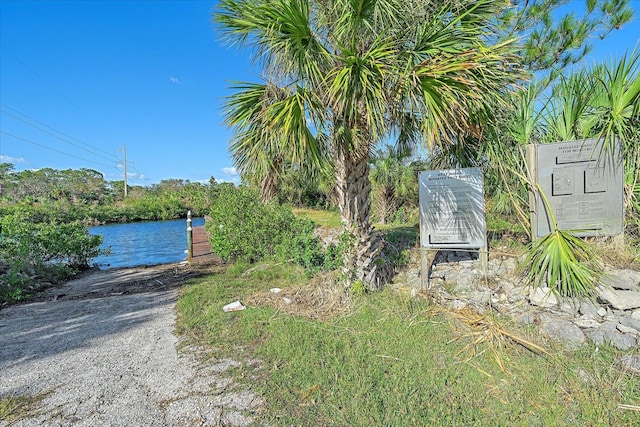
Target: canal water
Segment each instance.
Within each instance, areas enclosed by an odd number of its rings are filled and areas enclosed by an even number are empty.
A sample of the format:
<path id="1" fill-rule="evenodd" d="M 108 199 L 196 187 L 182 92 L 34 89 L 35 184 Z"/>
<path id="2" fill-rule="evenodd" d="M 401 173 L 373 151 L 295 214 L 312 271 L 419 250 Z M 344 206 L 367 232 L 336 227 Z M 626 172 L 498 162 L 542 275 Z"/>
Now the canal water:
<path id="1" fill-rule="evenodd" d="M 102 269 L 173 263 L 186 260 L 187 241 L 186 228 L 186 219 L 167 221 L 154 221 L 118 224 L 112 224 L 90 227 L 89 232 L 95 235 L 103 235 L 103 243 L 101 248 L 110 248 L 110 255 L 98 257 L 92 261 Z M 193 226 L 204 225 L 204 218 L 193 218 Z"/>

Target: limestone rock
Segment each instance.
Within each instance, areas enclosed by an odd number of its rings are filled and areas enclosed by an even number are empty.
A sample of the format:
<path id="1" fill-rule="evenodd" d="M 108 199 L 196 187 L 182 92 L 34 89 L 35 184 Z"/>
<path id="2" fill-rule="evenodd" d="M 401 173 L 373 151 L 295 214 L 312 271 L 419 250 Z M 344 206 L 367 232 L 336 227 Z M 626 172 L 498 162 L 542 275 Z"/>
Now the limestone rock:
<path id="1" fill-rule="evenodd" d="M 617 329 L 617 322 L 609 321 L 605 321 L 600 325 L 600 329 L 606 332 L 607 331 L 616 331 Z"/>
<path id="2" fill-rule="evenodd" d="M 620 324 L 633 329 L 637 332 L 635 333 L 640 333 L 640 320 L 629 317 L 622 317 L 620 320 Z"/>
<path id="3" fill-rule="evenodd" d="M 624 270 L 615 270 L 606 272 L 601 281 L 606 286 L 608 286 L 614 289 L 623 290 L 631 290 L 640 291 L 640 272 L 632 270 L 626 269 Z"/>
<path id="4" fill-rule="evenodd" d="M 623 369 L 633 373 L 640 374 L 640 355 L 632 355 L 628 354 L 621 357 L 619 363 Z"/>
<path id="5" fill-rule="evenodd" d="M 637 330 L 631 327 L 623 325 L 624 324 L 619 323 L 617 326 L 617 329 L 621 332 L 627 334 L 636 335 L 640 334 L 640 331 Z"/>
<path id="6" fill-rule="evenodd" d="M 632 335 L 619 332 L 605 332 L 605 340 L 609 342 L 616 348 L 623 351 L 631 349 L 635 347 L 637 343 L 637 339 Z"/>
<path id="7" fill-rule="evenodd" d="M 602 330 L 598 328 L 593 328 L 595 329 L 589 329 L 584 331 L 585 335 L 593 342 L 597 345 L 601 345 L 605 344 L 605 332 Z"/>
<path id="8" fill-rule="evenodd" d="M 531 289 L 529 295 L 529 299 L 531 304 L 539 306 L 544 308 L 548 308 L 555 307 L 558 303 L 557 299 L 550 288 L 535 287 Z"/>
<path id="9" fill-rule="evenodd" d="M 589 316 L 585 315 L 584 315 L 574 321 L 574 323 L 578 326 L 582 328 L 596 328 L 600 326 L 600 322 Z"/>
<path id="10" fill-rule="evenodd" d="M 628 310 L 640 308 L 640 292 L 624 290 L 613 290 L 600 287 L 599 289 L 599 299 L 619 310 Z"/>
<path id="11" fill-rule="evenodd" d="M 566 320 L 559 319 L 557 320 L 550 320 L 540 324 L 542 332 L 553 339 L 560 340 L 569 348 L 574 349 L 579 347 L 585 343 L 586 339 L 585 335 L 580 328 L 579 328 L 573 323 Z"/>
<path id="12" fill-rule="evenodd" d="M 594 302 L 590 301 L 582 301 L 580 305 L 579 312 L 581 315 L 586 316 L 592 319 L 594 319 L 601 316 L 598 313 L 598 308 L 599 308 Z"/>

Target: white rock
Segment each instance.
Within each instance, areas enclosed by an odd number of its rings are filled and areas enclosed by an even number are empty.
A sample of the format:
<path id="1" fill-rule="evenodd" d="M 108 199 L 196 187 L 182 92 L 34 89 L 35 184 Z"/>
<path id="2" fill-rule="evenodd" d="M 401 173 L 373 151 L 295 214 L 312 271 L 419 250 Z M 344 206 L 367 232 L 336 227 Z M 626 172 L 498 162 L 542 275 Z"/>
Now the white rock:
<path id="1" fill-rule="evenodd" d="M 271 288 L 270 291 L 272 293 L 278 293 L 282 291 L 282 289 L 278 288 Z"/>
<path id="2" fill-rule="evenodd" d="M 292 300 L 290 298 L 284 297 L 283 300 L 286 304 L 291 304 L 292 302 Z"/>
<path id="3" fill-rule="evenodd" d="M 599 298 L 605 302 L 612 305 L 615 308 L 621 310 L 627 310 L 640 308 L 640 292 L 620 290 L 613 290 L 600 287 L 599 289 Z"/>
<path id="4" fill-rule="evenodd" d="M 599 315 L 598 312 L 599 307 L 594 304 L 593 302 L 589 301 L 582 301 L 579 310 L 580 314 L 594 318 Z"/>
<path id="5" fill-rule="evenodd" d="M 617 332 L 605 332 L 605 340 L 608 341 L 616 348 L 624 351 L 629 350 L 635 347 L 637 343 L 636 339 L 633 335 Z"/>
<path id="6" fill-rule="evenodd" d="M 599 316 L 604 317 L 607 313 L 606 309 L 602 307 L 600 307 L 599 309 L 598 307 L 597 313 Z"/>
<path id="7" fill-rule="evenodd" d="M 637 330 L 631 327 L 623 325 L 624 324 L 619 324 L 618 323 L 617 328 L 620 332 L 625 333 L 636 335 L 638 335 L 640 332 L 640 331 Z"/>
<path id="8" fill-rule="evenodd" d="M 578 326 L 582 328 L 596 328 L 600 326 L 600 323 L 596 320 L 592 318 L 583 316 L 574 321 L 574 323 Z"/>
<path id="9" fill-rule="evenodd" d="M 548 321 L 540 324 L 541 331 L 550 337 L 561 341 L 564 346 L 571 349 L 575 349 L 585 343 L 586 337 L 584 333 L 574 324 L 566 320 L 557 319 L 559 320 Z"/>
<path id="10" fill-rule="evenodd" d="M 463 301 L 456 299 L 451 303 L 451 308 L 458 310 L 459 310 L 467 306 L 467 303 Z"/>
<path id="11" fill-rule="evenodd" d="M 234 301 L 234 302 L 227 304 L 223 307 L 223 311 L 225 312 L 229 312 L 245 310 L 246 307 L 242 305 L 243 304 L 239 301 Z"/>
<path id="12" fill-rule="evenodd" d="M 634 311 L 633 312 L 630 317 L 634 319 L 640 320 L 640 309 Z"/>
<path id="13" fill-rule="evenodd" d="M 636 330 L 636 333 L 640 333 L 640 321 L 639 319 L 635 319 L 631 317 L 623 317 L 620 319 L 620 323 L 625 326 L 632 328 Z"/>
<path id="14" fill-rule="evenodd" d="M 637 290 L 640 283 L 640 272 L 632 270 L 626 269 L 624 270 L 620 270 L 608 271 L 602 278 L 602 283 L 615 289 L 628 290 Z"/>
<path id="15" fill-rule="evenodd" d="M 558 303 L 557 299 L 550 288 L 535 287 L 531 289 L 529 295 L 529 299 L 531 304 L 539 306 L 544 308 L 548 308 L 555 307 Z"/>

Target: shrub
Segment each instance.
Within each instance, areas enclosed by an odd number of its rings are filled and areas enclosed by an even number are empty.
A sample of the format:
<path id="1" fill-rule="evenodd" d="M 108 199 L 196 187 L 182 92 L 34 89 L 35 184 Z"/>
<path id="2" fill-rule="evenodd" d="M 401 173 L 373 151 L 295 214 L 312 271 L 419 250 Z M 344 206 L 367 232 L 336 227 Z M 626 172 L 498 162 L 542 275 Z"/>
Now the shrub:
<path id="1" fill-rule="evenodd" d="M 210 219 L 207 224 L 213 251 L 226 260 L 240 260 L 254 262 L 265 259 L 273 259 L 283 261 L 292 261 L 304 267 L 310 275 L 335 263 L 336 251 L 325 251 L 313 233 L 313 226 L 310 221 L 296 217 L 289 207 L 271 203 L 263 204 L 257 192 L 247 187 L 225 187 L 220 190 L 210 210 Z"/>
<path id="2" fill-rule="evenodd" d="M 20 214 L 15 213 L 6 215 L 1 219 L 0 248 L 0 258 L 4 264 L 5 274 L 0 275 L 0 300 L 16 300 L 29 293 L 27 288 L 32 287 L 38 280 L 54 282 L 89 267 L 90 260 L 104 252 L 99 247 L 102 242 L 101 236 L 90 235 L 85 225 L 78 221 L 66 223 L 48 222 L 34 222 L 29 212 L 21 211 Z"/>

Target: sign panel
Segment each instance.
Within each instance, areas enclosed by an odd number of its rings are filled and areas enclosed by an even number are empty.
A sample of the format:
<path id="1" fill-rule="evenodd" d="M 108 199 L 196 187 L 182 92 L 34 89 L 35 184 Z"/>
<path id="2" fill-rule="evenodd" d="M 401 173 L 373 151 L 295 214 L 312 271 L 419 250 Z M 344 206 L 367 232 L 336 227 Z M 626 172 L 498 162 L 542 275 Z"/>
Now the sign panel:
<path id="1" fill-rule="evenodd" d="M 623 165 L 618 141 L 614 153 L 602 153 L 602 140 L 592 139 L 531 146 L 528 157 L 529 168 L 534 172 L 534 177 L 547 198 L 559 229 L 564 230 L 576 230 L 577 236 L 596 236 L 621 234 L 623 230 Z M 537 237 L 541 237 L 549 233 L 554 227 L 541 198 L 538 194 L 532 201 L 532 230 Z"/>
<path id="2" fill-rule="evenodd" d="M 465 168 L 461 169 L 426 171 L 419 173 L 419 195 L 421 226 L 420 228 L 421 246 L 428 248 L 478 249 L 486 246 L 486 231 L 484 209 L 483 180 L 481 168 Z"/>

